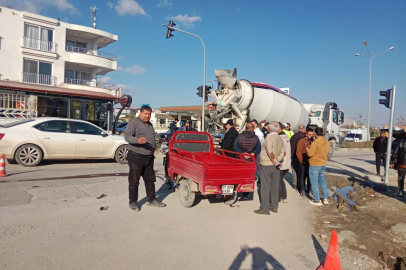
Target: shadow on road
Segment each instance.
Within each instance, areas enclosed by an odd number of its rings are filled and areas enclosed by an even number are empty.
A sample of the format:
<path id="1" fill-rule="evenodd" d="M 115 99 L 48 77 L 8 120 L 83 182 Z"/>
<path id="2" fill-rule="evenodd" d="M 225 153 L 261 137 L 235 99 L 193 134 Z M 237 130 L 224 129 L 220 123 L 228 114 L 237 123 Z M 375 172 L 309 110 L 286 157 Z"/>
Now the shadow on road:
<path id="1" fill-rule="evenodd" d="M 117 163 L 115 164 L 120 165 L 115 160 L 111 159 L 74 159 L 70 160 L 43 160 L 38 166 L 60 165 L 75 164 L 88 164 L 92 163 L 105 164 L 112 164 Z"/>
<path id="2" fill-rule="evenodd" d="M 266 252 L 261 248 L 257 247 L 253 248 L 249 248 L 247 244 L 241 247 L 240 253 L 236 257 L 228 269 L 231 270 L 249 270 L 245 268 L 241 268 L 242 263 L 243 263 L 247 256 L 252 255 L 252 261 L 251 265 L 250 270 L 265 270 L 269 269 L 282 270 L 287 270 L 283 265 L 271 255 Z M 269 265 L 273 268 L 268 268 Z"/>
<path id="3" fill-rule="evenodd" d="M 375 165 L 375 160 L 370 160 L 355 158 L 349 158 L 351 159 L 361 161 L 363 161 L 370 164 Z"/>
<path id="4" fill-rule="evenodd" d="M 326 255 L 326 253 L 321 245 L 317 239 L 313 234 L 312 236 L 313 243 L 320 265 L 322 265 L 324 263 Z"/>
<path id="5" fill-rule="evenodd" d="M 156 192 L 156 199 L 162 202 L 164 202 L 165 198 L 170 194 L 175 192 L 175 189 L 173 188 L 167 184 L 163 184 Z M 148 201 L 148 197 L 144 197 L 144 198 L 137 202 L 140 209 L 141 210 L 144 204 L 146 204 Z"/>

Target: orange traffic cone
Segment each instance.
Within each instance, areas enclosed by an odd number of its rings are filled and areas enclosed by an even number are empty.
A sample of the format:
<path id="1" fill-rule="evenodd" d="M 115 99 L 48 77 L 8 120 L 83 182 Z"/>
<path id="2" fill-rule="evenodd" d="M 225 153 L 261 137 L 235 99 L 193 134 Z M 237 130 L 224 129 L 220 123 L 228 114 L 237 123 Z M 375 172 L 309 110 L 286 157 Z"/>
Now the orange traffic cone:
<path id="1" fill-rule="evenodd" d="M 6 177 L 7 175 L 6 176 L 5 165 L 5 154 L 2 154 L 0 161 L 0 177 Z"/>
<path id="2" fill-rule="evenodd" d="M 338 239 L 336 230 L 334 229 L 332 233 L 328 250 L 324 264 L 317 269 L 318 270 L 341 270 L 341 266 L 339 254 L 338 245 Z"/>

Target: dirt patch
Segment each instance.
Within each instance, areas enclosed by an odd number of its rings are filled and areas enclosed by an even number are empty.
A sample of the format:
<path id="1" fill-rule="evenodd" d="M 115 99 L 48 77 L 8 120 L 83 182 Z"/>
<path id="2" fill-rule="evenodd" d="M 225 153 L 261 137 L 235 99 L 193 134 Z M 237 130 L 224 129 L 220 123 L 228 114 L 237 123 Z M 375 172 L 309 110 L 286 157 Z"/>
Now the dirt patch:
<path id="1" fill-rule="evenodd" d="M 352 261 L 354 265 L 350 269 L 383 269 L 406 270 L 406 199 L 400 200 L 387 195 L 391 195 L 385 187 L 368 186 L 368 182 L 357 178 L 341 176 L 326 175 L 326 179 L 330 193 L 334 199 L 329 198 L 329 205 L 317 208 L 316 213 L 317 219 L 316 229 L 319 235 L 329 235 L 334 227 L 339 232 L 340 250 L 342 260 L 348 260 Z M 328 243 L 329 237 L 320 240 Z M 361 257 L 363 257 L 362 264 L 359 263 Z"/>

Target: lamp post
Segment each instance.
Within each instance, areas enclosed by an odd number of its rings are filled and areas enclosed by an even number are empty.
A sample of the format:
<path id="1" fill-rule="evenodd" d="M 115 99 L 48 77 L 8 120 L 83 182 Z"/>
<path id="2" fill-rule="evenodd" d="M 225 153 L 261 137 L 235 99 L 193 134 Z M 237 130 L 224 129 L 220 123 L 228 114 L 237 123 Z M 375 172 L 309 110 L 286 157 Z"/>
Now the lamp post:
<path id="1" fill-rule="evenodd" d="M 204 43 L 202 39 L 197 35 L 172 27 L 177 25 L 172 21 L 170 21 L 168 25 L 161 24 L 168 29 L 166 38 L 169 38 L 173 36 L 171 33 L 172 31 L 176 31 L 190 35 L 195 37 L 199 39 L 201 42 L 203 46 L 204 55 L 203 70 L 203 92 L 202 117 L 202 123 L 201 128 L 204 133 L 205 129 L 205 99 L 206 83 L 205 85 L 206 79 L 206 51 Z"/>
<path id="2" fill-rule="evenodd" d="M 390 48 L 375 55 L 371 55 L 368 45 L 368 43 L 366 40 L 364 43 L 365 47 L 366 46 L 368 53 L 369 56 L 359 55 L 361 54 L 356 53 L 355 56 L 358 56 L 368 58 L 370 59 L 370 68 L 369 85 L 369 89 L 368 108 L 367 129 L 367 141 L 370 141 L 370 116 L 371 98 L 371 91 L 372 73 L 372 62 L 373 58 L 390 50 L 392 50 L 396 47 L 390 47 Z"/>

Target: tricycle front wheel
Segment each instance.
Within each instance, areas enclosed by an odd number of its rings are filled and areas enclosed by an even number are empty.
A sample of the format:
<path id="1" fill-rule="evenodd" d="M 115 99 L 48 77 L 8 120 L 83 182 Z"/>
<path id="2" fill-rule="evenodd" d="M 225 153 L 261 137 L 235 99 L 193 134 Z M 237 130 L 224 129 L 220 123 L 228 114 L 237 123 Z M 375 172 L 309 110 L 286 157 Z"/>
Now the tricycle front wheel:
<path id="1" fill-rule="evenodd" d="M 179 186 L 179 196 L 181 204 L 185 207 L 190 208 L 193 204 L 195 201 L 195 194 L 191 189 L 190 184 L 190 180 L 186 179 L 184 180 L 182 180 Z"/>
<path id="2" fill-rule="evenodd" d="M 224 196 L 224 201 L 225 199 L 224 203 L 228 205 L 231 205 L 237 202 L 238 196 L 236 192 L 232 195 L 228 195 Z"/>

